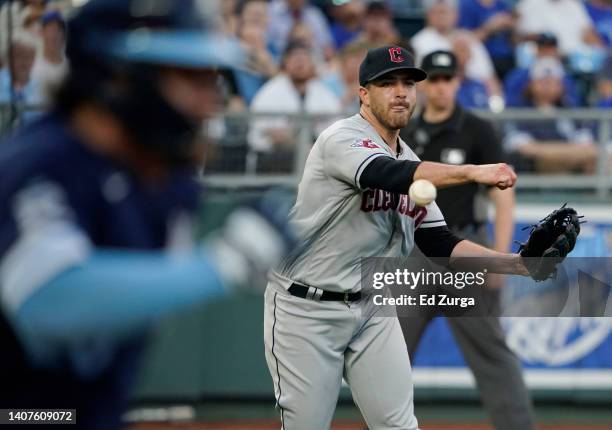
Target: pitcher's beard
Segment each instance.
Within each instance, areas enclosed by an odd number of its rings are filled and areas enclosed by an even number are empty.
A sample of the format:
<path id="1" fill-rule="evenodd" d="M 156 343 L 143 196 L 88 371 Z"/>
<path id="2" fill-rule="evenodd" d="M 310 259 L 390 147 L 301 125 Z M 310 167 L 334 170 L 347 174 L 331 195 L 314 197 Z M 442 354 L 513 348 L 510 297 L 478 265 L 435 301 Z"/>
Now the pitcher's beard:
<path id="1" fill-rule="evenodd" d="M 403 128 L 407 126 L 414 111 L 415 106 L 410 106 L 407 112 L 400 114 L 394 114 L 390 107 L 387 111 L 378 110 L 375 106 L 371 106 L 372 112 L 379 122 L 386 128 L 392 130 L 398 130 Z"/>

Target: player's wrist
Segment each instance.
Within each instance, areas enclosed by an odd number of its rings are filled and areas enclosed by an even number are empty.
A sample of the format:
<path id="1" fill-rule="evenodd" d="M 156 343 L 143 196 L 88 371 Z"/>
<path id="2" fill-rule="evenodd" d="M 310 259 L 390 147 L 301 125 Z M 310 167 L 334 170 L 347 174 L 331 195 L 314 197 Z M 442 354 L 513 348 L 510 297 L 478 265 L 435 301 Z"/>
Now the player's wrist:
<path id="1" fill-rule="evenodd" d="M 466 182 L 478 182 L 478 166 L 471 164 L 465 164 L 467 165 L 458 166 L 461 171 L 461 176 L 464 180 Z"/>
<path id="2" fill-rule="evenodd" d="M 513 254 L 515 262 L 514 263 L 514 270 L 513 272 L 519 275 L 524 276 L 530 276 L 530 274 L 521 255 L 517 253 L 518 254 Z"/>

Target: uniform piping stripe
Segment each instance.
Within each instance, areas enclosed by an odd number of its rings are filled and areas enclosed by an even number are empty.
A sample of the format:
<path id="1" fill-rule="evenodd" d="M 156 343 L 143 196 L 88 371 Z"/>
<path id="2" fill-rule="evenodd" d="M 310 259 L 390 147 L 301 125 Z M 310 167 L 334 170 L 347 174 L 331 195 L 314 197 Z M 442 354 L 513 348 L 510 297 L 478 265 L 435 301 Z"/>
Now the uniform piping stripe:
<path id="1" fill-rule="evenodd" d="M 438 219 L 440 220 L 424 221 L 420 224 L 436 223 L 440 222 L 444 222 L 446 220 L 442 219 Z"/>
<path id="2" fill-rule="evenodd" d="M 284 419 L 284 410 L 280 404 L 281 393 L 280 378 L 278 359 L 274 351 L 275 343 L 275 327 L 277 319 L 276 318 L 276 310 L 277 306 L 276 303 L 277 293 L 274 293 L 274 304 L 273 319 L 274 319 L 272 331 L 272 354 L 275 359 L 278 381 L 278 392 L 279 394 L 277 400 L 277 404 L 280 409 L 281 413 L 281 425 L 283 430 L 285 430 Z"/>
<path id="3" fill-rule="evenodd" d="M 359 178 L 361 171 L 362 173 L 362 168 L 366 162 L 376 156 L 389 156 L 389 154 L 385 153 L 373 153 L 362 161 L 358 167 L 355 173 L 354 181 L 356 186 L 359 187 L 360 185 L 358 182 L 358 176 Z"/>
<path id="4" fill-rule="evenodd" d="M 447 224 L 443 221 L 438 221 L 440 222 L 428 224 L 422 225 L 424 224 L 419 225 L 418 229 L 425 229 L 441 227 L 445 227 L 446 225 Z"/>

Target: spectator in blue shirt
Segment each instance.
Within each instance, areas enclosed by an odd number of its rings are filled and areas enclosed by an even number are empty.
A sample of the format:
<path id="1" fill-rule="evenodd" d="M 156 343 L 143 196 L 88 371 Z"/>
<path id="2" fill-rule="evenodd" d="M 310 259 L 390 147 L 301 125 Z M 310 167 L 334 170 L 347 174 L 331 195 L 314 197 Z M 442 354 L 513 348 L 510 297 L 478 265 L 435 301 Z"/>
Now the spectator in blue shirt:
<path id="1" fill-rule="evenodd" d="M 506 149 L 515 159 L 512 164 L 519 170 L 534 170 L 540 172 L 554 173 L 571 172 L 593 173 L 596 165 L 598 151 L 594 141 L 593 134 L 587 124 L 567 118 L 551 116 L 545 119 L 515 121 L 506 123 L 506 136 L 505 143 Z M 528 106 L 545 113 L 554 114 L 557 109 L 564 107 L 564 89 L 562 79 L 565 73 L 562 65 L 557 59 L 546 57 L 537 60 L 529 69 L 529 82 L 525 95 Z"/>
<path id="2" fill-rule="evenodd" d="M 612 108 L 612 54 L 608 54 L 601 69 L 598 74 L 596 83 L 597 97 L 596 106 L 600 108 Z"/>
<path id="3" fill-rule="evenodd" d="M 333 21 L 331 26 L 331 30 L 336 49 L 341 50 L 344 46 L 352 41 L 359 35 L 362 30 L 362 25 L 365 13 L 365 6 L 362 0 L 335 0 L 332 4 L 330 11 Z"/>
<path id="4" fill-rule="evenodd" d="M 249 106 L 254 96 L 262 85 L 270 78 L 277 74 L 279 70 L 275 60 L 266 48 L 265 28 L 252 21 L 241 22 L 238 31 L 239 40 L 245 49 L 247 57 L 247 66 L 248 70 L 234 70 L 234 75 L 238 91 L 240 95 Z"/>
<path id="5" fill-rule="evenodd" d="M 457 66 L 457 71 L 456 76 L 460 79 L 460 84 L 456 96 L 457 103 L 467 109 L 488 109 L 490 97 L 487 87 L 484 82 L 467 77 L 465 71 L 472 54 L 470 37 L 465 31 L 461 31 L 454 34 L 452 41 L 453 53 L 456 58 Z"/>
<path id="6" fill-rule="evenodd" d="M 322 76 L 322 82 L 340 99 L 343 111 L 347 113 L 358 113 L 360 105 L 358 93 L 359 85 L 359 68 L 367 52 L 373 46 L 366 43 L 357 41 L 348 44 L 340 51 L 336 70 L 330 71 Z"/>
<path id="7" fill-rule="evenodd" d="M 602 40 L 608 47 L 612 46 L 612 2 L 604 0 L 586 0 L 585 5 L 586 9 L 592 21 L 596 31 Z"/>
<path id="8" fill-rule="evenodd" d="M 525 107 L 528 103 L 524 95 L 529 82 L 529 68 L 532 62 L 536 61 L 541 58 L 553 58 L 561 61 L 561 54 L 558 47 L 558 42 L 556 36 L 551 33 L 541 33 L 536 40 L 536 50 L 533 60 L 524 67 L 517 68 L 509 72 L 504 79 L 504 89 L 506 105 L 510 107 Z M 580 97 L 574 80 L 566 74 L 563 74 L 562 81 L 564 89 L 563 96 L 563 104 L 567 107 L 575 107 L 581 105 Z"/>
<path id="9" fill-rule="evenodd" d="M 491 57 L 498 77 L 502 79 L 508 71 L 514 67 L 514 54 L 512 40 L 512 33 L 516 20 L 506 2 L 501 0 L 462 0 L 460 6 L 460 14 L 458 26 L 470 30 L 483 42 Z"/>
<path id="10" fill-rule="evenodd" d="M 457 95 L 457 102 L 466 109 L 489 109 L 489 99 L 486 88 L 482 83 L 465 77 L 461 82 Z"/>
<path id="11" fill-rule="evenodd" d="M 31 73 L 35 58 L 37 46 L 37 40 L 29 33 L 22 31 L 18 31 L 13 34 L 10 53 L 10 62 L 8 57 L 4 60 L 5 67 L 0 70 L 0 104 L 14 103 L 26 107 L 40 104 L 42 100 L 42 92 L 39 83 L 31 79 Z M 27 120 L 31 119 L 37 114 L 33 112 L 26 112 L 21 119 Z"/>

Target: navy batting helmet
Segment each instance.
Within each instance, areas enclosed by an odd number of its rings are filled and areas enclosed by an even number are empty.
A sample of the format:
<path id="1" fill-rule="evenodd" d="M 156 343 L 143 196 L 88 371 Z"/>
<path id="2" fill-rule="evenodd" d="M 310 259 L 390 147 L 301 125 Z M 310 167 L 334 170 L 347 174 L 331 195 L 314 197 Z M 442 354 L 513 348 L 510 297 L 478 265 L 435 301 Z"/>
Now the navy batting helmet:
<path id="1" fill-rule="evenodd" d="M 70 110 L 85 100 L 99 104 L 111 111 L 132 135 L 134 142 L 165 160 L 176 163 L 183 163 L 192 159 L 197 134 L 203 125 L 198 121 L 179 112 L 168 103 L 159 90 L 158 73 L 161 67 L 173 67 L 193 69 L 210 69 L 239 67 L 243 56 L 237 43 L 225 37 L 215 28 L 216 2 L 211 0 L 88 0 L 68 22 L 68 35 L 66 51 L 71 71 L 58 95 L 58 106 Z"/>

